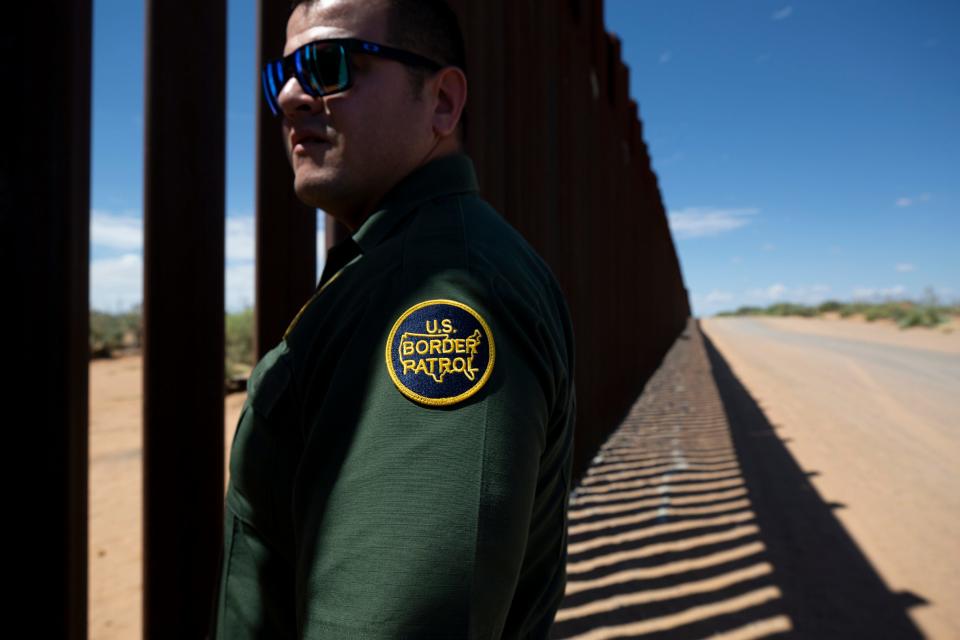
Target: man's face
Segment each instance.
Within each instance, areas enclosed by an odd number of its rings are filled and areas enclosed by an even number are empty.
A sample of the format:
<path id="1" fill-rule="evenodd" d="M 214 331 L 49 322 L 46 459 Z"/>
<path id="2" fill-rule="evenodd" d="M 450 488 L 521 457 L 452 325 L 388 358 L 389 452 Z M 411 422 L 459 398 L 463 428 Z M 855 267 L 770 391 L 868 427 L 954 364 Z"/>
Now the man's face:
<path id="1" fill-rule="evenodd" d="M 283 132 L 285 144 L 295 175 L 295 191 L 301 200 L 312 206 L 324 209 L 352 229 L 358 226 L 376 203 L 394 184 L 415 168 L 429 152 L 435 141 L 430 115 L 429 101 L 416 99 L 412 92 L 407 70 L 401 63 L 364 54 L 352 54 L 353 85 L 347 91 L 316 99 L 305 93 L 296 79 L 289 79 L 277 98 L 283 114 Z M 382 0 L 319 0 L 298 5 L 288 21 L 284 56 L 310 41 L 340 37 L 354 37 L 386 44 L 387 12 Z"/>

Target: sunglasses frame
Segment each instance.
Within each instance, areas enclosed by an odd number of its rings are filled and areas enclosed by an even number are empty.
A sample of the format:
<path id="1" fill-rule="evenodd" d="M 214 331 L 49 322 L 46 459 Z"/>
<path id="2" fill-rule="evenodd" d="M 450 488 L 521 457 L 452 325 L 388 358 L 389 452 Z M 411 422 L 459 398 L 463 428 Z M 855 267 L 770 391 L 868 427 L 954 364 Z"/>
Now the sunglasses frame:
<path id="1" fill-rule="evenodd" d="M 313 97 L 317 97 L 335 94 L 349 89 L 353 83 L 353 76 L 350 55 L 356 53 L 372 55 L 396 61 L 409 66 L 425 68 L 436 72 L 445 66 L 430 59 L 412 52 L 356 38 L 335 38 L 316 40 L 305 44 L 286 56 L 268 61 L 261 70 L 261 82 L 267 104 L 274 116 L 279 115 L 281 110 L 278 103 L 279 93 L 292 76 L 296 78 L 304 92 Z M 334 89 L 327 91 L 312 85 L 303 66 L 302 59 L 308 56 L 308 48 L 318 45 L 327 45 L 340 48 L 343 68 L 341 72 L 345 74 L 345 81 Z"/>

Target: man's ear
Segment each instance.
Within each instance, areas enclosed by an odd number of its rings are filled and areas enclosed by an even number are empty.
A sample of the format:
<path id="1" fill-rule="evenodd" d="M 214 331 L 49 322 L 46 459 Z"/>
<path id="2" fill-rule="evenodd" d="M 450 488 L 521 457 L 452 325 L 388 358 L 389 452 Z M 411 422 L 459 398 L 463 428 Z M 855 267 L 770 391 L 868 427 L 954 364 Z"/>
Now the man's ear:
<path id="1" fill-rule="evenodd" d="M 464 72 L 457 67 L 449 66 L 440 70 L 431 80 L 429 85 L 434 99 L 435 108 L 432 118 L 433 131 L 441 137 L 450 136 L 454 134 L 467 98 L 467 81 Z"/>

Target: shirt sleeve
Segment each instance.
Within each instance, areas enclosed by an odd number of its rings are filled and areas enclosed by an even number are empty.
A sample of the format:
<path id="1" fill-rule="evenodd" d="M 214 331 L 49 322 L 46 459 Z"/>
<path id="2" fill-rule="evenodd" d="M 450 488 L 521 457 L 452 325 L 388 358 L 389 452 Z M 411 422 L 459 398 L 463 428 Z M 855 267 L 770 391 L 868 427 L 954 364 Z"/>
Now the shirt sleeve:
<path id="1" fill-rule="evenodd" d="M 323 402 L 305 418 L 305 446 L 294 493 L 297 627 L 301 638 L 500 637 L 520 576 L 548 445 L 551 415 L 560 386 L 550 331 L 533 305 L 510 293 L 509 283 L 483 280 L 465 270 L 452 270 L 412 283 L 385 282 L 352 327 Z M 407 398 L 392 378 L 384 352 L 392 328 L 406 310 L 430 300 L 450 300 L 467 306 L 487 323 L 496 354 L 489 378 L 473 395 L 447 406 L 433 406 Z"/>

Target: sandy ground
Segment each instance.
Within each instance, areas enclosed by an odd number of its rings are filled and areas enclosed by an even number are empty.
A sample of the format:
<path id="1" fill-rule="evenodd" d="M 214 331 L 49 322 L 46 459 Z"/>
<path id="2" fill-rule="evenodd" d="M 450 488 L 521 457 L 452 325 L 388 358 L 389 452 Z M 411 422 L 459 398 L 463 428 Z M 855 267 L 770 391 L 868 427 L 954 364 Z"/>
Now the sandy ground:
<path id="1" fill-rule="evenodd" d="M 929 350 L 945 353 L 960 354 L 960 319 L 954 317 L 947 323 L 936 328 L 920 328 L 900 329 L 892 320 L 878 320 L 869 322 L 859 316 L 843 319 L 837 314 L 827 314 L 819 318 L 786 317 L 782 318 L 754 318 L 761 323 L 788 331 L 834 338 L 839 338 L 907 348 Z M 724 318 L 714 318 L 710 322 L 726 320 Z"/>
<path id="2" fill-rule="evenodd" d="M 90 381 L 89 580 L 89 616 L 88 635 L 93 640 L 133 640 L 142 637 L 141 617 L 142 477 L 141 357 L 125 356 L 120 358 L 93 361 L 90 366 Z M 229 456 L 229 445 L 246 394 L 232 394 L 225 399 L 225 453 Z"/>
<path id="3" fill-rule="evenodd" d="M 835 515 L 891 590 L 910 594 L 927 603 L 910 607 L 909 615 L 928 638 L 960 639 L 960 333 L 923 329 L 900 330 L 888 324 L 793 318 L 713 318 L 702 321 L 702 328 L 762 410 L 802 470 L 815 473 L 810 482 L 827 502 L 836 504 Z"/>

